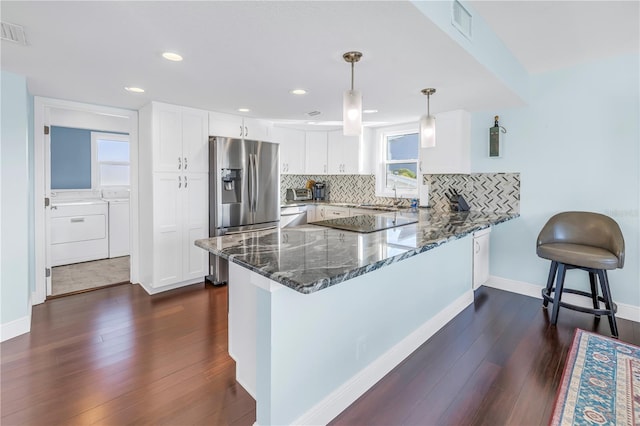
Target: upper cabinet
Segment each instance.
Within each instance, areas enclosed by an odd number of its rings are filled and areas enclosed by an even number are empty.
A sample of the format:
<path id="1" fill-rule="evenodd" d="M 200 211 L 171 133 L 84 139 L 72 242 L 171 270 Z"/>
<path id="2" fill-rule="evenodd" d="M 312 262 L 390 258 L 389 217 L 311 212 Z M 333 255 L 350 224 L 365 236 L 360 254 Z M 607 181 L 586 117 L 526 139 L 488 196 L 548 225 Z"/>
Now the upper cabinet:
<path id="1" fill-rule="evenodd" d="M 470 115 L 467 111 L 461 110 L 457 110 L 436 115 L 436 146 L 432 148 L 426 148 L 420 149 L 421 172 L 424 174 L 457 174 L 461 173 L 466 174 L 470 173 Z"/>
<path id="2" fill-rule="evenodd" d="M 280 144 L 280 170 L 281 174 L 305 174 L 305 131 L 281 127 L 273 127 L 273 137 L 274 141 Z"/>
<path id="3" fill-rule="evenodd" d="M 154 145 L 153 152 L 153 170 L 165 172 L 208 172 L 208 140 L 207 129 L 208 117 L 207 112 L 190 108 L 165 104 L 153 103 L 147 107 L 152 110 L 152 128 Z"/>
<path id="4" fill-rule="evenodd" d="M 235 138 L 265 141 L 275 141 L 272 134 L 272 124 L 266 120 L 248 118 L 231 114 L 227 114 L 215 112 L 209 112 L 209 135 Z"/>
<path id="5" fill-rule="evenodd" d="M 361 137 L 357 136 L 345 136 L 341 130 L 328 132 L 328 147 L 327 151 L 328 157 L 328 174 L 356 174 L 361 172 L 360 162 L 361 164 L 360 151 Z"/>
<path id="6" fill-rule="evenodd" d="M 327 165 L 328 154 L 327 150 L 328 146 L 328 136 L 326 131 L 311 131 L 306 132 L 305 149 L 305 174 L 328 174 L 328 163 Z"/>

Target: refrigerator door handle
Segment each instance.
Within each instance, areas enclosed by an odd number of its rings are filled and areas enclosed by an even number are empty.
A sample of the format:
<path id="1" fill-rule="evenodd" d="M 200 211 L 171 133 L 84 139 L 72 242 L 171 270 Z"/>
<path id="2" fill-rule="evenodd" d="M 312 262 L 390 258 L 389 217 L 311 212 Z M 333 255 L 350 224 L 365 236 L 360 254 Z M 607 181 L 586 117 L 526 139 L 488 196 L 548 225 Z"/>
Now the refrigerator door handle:
<path id="1" fill-rule="evenodd" d="M 251 211 L 254 212 L 256 211 L 257 201 L 258 190 L 257 167 L 257 159 L 256 154 L 249 154 L 251 155 L 253 159 L 252 164 L 253 190 L 252 199 L 252 204 Z"/>
<path id="2" fill-rule="evenodd" d="M 248 187 L 249 207 L 249 211 L 253 211 L 253 199 L 254 189 L 253 185 L 254 179 L 253 158 L 252 154 L 248 154 Z"/>

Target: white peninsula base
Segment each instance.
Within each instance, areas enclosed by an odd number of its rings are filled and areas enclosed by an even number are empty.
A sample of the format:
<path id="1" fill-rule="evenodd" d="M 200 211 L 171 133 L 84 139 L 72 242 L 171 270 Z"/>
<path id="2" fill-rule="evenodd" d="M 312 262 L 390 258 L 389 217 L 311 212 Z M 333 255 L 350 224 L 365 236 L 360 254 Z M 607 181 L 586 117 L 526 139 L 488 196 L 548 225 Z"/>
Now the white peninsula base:
<path id="1" fill-rule="evenodd" d="M 311 294 L 302 294 L 232 262 L 229 269 L 229 352 L 237 364 L 236 379 L 256 399 L 257 425 L 316 424 L 328 423 L 473 301 L 472 280 L 472 238 L 468 235 L 420 254 L 375 270 Z"/>

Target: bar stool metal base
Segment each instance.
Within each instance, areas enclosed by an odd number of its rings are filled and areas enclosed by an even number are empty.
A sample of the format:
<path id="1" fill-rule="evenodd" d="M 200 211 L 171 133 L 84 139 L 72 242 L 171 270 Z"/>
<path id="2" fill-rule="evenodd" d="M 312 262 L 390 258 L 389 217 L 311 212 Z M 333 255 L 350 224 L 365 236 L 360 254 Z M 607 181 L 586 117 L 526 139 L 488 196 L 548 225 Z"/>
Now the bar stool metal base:
<path id="1" fill-rule="evenodd" d="M 617 310 L 617 306 L 612 300 L 608 280 L 607 271 L 603 269 L 595 269 L 561 263 L 562 262 L 552 261 L 546 288 L 542 289 L 543 308 L 547 308 L 549 302 L 553 303 L 551 323 L 556 325 L 560 306 L 565 308 L 585 313 L 590 313 L 598 317 L 605 314 L 608 318 L 612 335 L 617 338 L 618 334 L 617 325 L 615 317 Z M 564 278 L 568 269 L 579 269 L 589 272 L 591 293 L 574 289 L 564 288 Z M 586 297 L 589 297 L 592 301 L 593 308 L 590 308 L 561 301 L 562 292 L 575 294 Z M 596 284 L 596 275 L 602 290 L 602 297 L 598 293 L 598 288 Z M 604 303 L 605 309 L 600 308 L 600 302 Z M 555 280 L 556 286 L 553 285 Z"/>

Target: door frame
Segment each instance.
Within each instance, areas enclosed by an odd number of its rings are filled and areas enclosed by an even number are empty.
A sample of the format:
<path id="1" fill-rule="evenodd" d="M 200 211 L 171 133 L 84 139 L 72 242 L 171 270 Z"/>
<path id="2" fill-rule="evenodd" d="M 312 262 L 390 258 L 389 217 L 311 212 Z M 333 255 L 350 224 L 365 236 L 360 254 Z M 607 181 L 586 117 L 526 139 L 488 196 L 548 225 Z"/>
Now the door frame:
<path id="1" fill-rule="evenodd" d="M 138 187 L 138 111 L 57 99 L 35 96 L 34 101 L 34 215 L 35 259 L 35 288 L 31 295 L 32 305 L 42 303 L 46 300 L 48 287 L 50 290 L 50 276 L 46 278 L 46 267 L 50 264 L 49 233 L 47 208 L 43 208 L 45 197 L 50 197 L 50 135 L 44 135 L 44 126 L 50 126 L 50 115 L 51 109 L 59 109 L 124 117 L 129 119 L 130 160 L 130 280 L 133 284 L 139 282 L 139 245 L 138 230 L 139 226 Z"/>

